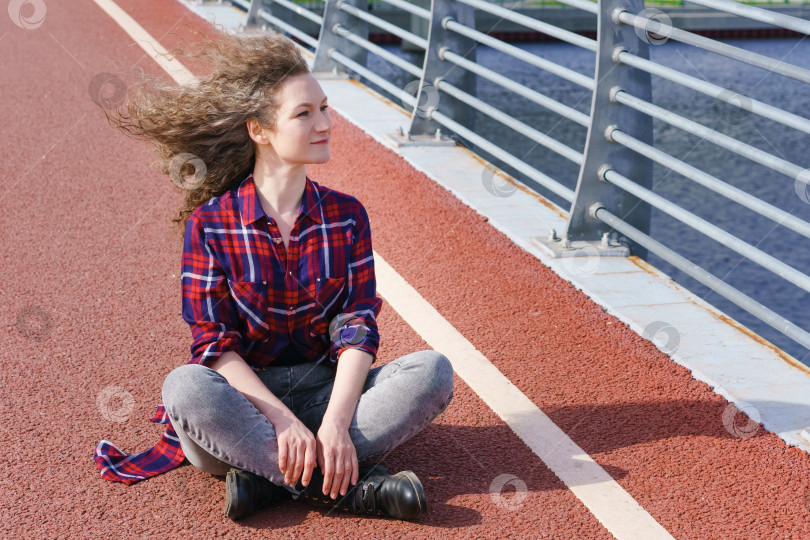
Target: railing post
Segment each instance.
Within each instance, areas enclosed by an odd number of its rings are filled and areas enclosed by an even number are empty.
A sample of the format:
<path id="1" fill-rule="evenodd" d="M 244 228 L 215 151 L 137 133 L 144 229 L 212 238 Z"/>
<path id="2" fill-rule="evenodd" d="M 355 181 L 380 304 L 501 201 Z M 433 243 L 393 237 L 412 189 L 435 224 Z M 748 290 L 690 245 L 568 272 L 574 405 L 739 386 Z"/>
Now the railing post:
<path id="1" fill-rule="evenodd" d="M 447 49 L 473 62 L 476 58 L 476 43 L 470 38 L 446 30 L 441 22 L 446 19 L 451 19 L 470 28 L 475 28 L 475 11 L 471 6 L 451 0 L 432 0 L 431 12 L 432 16 L 428 36 L 428 48 L 425 53 L 423 73 L 416 98 L 416 103 L 408 133 L 408 137 L 435 138 L 440 129 L 440 124 L 430 118 L 431 112 L 439 107 L 440 101 L 442 113 L 473 130 L 474 110 L 470 107 L 445 94 L 440 95 L 436 85 L 439 78 L 475 96 L 475 78 L 474 74 L 442 59 L 442 50 Z"/>
<path id="2" fill-rule="evenodd" d="M 247 27 L 257 24 L 257 20 L 259 11 L 264 8 L 265 0 L 251 0 L 250 6 L 249 6 L 244 26 Z"/>
<path id="3" fill-rule="evenodd" d="M 616 15 L 623 10 L 636 14 L 644 9 L 643 0 L 599 0 L 597 57 L 590 123 L 585 150 L 585 157 L 580 173 L 563 243 L 578 241 L 594 242 L 599 240 L 612 229 L 594 217 L 593 212 L 600 205 L 643 232 L 649 232 L 651 210 L 649 205 L 604 181 L 602 176 L 607 168 L 613 169 L 648 189 L 652 184 L 652 165 L 651 161 L 609 140 L 606 135 L 609 128 L 615 126 L 637 139 L 652 145 L 652 119 L 648 116 L 612 101 L 611 94 L 620 88 L 641 99 L 651 101 L 651 79 L 649 73 L 615 62 L 614 57 L 621 49 L 643 58 L 649 58 L 649 45 L 637 35 L 634 27 L 619 23 Z M 632 253 L 644 258 L 647 250 L 631 244 Z"/>
<path id="4" fill-rule="evenodd" d="M 340 6 L 344 4 L 352 6 L 363 11 L 367 11 L 367 0 L 326 0 L 323 13 L 323 21 L 313 64 L 312 72 L 322 74 L 330 72 L 343 74 L 347 73 L 344 67 L 330 58 L 331 51 L 338 52 L 365 67 L 367 63 L 367 53 L 366 49 L 347 40 L 344 36 L 352 34 L 364 39 L 368 39 L 368 23 L 340 10 Z"/>

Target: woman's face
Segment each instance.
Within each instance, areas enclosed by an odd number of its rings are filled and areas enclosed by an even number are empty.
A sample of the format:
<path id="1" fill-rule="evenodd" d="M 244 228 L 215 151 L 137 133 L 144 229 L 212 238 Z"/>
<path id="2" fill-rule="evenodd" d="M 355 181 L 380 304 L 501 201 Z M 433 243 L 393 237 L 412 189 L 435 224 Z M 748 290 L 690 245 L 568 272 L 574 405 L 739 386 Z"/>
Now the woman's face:
<path id="1" fill-rule="evenodd" d="M 289 78 L 282 84 L 279 94 L 279 108 L 276 115 L 276 126 L 274 130 L 265 130 L 270 147 L 264 146 L 260 149 L 267 152 L 269 158 L 282 164 L 290 165 L 314 163 L 324 163 L 330 159 L 329 139 L 331 134 L 332 126 L 325 95 L 317 80 L 310 74 L 301 74 Z"/>

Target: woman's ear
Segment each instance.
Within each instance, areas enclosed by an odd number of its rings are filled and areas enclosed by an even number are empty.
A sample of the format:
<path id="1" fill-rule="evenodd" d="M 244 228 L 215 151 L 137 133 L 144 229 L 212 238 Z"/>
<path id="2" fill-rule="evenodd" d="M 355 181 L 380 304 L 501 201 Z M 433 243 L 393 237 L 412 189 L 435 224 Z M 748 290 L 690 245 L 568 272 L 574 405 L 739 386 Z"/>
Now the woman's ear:
<path id="1" fill-rule="evenodd" d="M 246 124 L 249 135 L 253 141 L 262 144 L 266 144 L 270 141 L 267 136 L 266 131 L 259 123 L 257 119 L 252 118 L 247 120 Z"/>

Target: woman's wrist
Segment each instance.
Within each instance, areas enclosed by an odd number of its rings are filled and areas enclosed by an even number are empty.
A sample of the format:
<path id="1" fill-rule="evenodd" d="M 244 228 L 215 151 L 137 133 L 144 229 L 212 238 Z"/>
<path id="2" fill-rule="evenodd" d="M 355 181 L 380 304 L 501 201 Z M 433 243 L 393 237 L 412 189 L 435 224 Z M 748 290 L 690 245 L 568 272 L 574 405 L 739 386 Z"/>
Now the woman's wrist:
<path id="1" fill-rule="evenodd" d="M 343 413 L 339 411 L 330 411 L 328 407 L 327 410 L 322 420 L 322 425 L 333 425 L 339 431 L 348 431 L 353 416 L 354 410 L 349 414 Z"/>

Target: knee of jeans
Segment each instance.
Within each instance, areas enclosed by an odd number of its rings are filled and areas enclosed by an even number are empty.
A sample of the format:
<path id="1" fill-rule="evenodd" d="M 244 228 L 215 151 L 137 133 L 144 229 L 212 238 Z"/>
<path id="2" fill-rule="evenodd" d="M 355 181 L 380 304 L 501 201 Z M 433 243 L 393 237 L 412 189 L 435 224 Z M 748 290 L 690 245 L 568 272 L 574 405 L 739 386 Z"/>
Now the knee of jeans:
<path id="1" fill-rule="evenodd" d="M 205 366 L 198 364 L 186 364 L 176 368 L 169 373 L 165 379 L 162 388 L 162 397 L 164 406 L 169 411 L 186 410 L 193 408 L 193 404 L 187 403 L 200 394 L 200 386 L 205 383 L 207 376 L 211 376 L 207 372 L 211 370 Z"/>
<path id="2" fill-rule="evenodd" d="M 438 397 L 444 401 L 449 401 L 453 394 L 454 388 L 454 374 L 451 362 L 445 355 L 436 351 L 432 351 L 432 355 L 426 358 L 424 364 L 430 387 L 431 387 Z"/>

